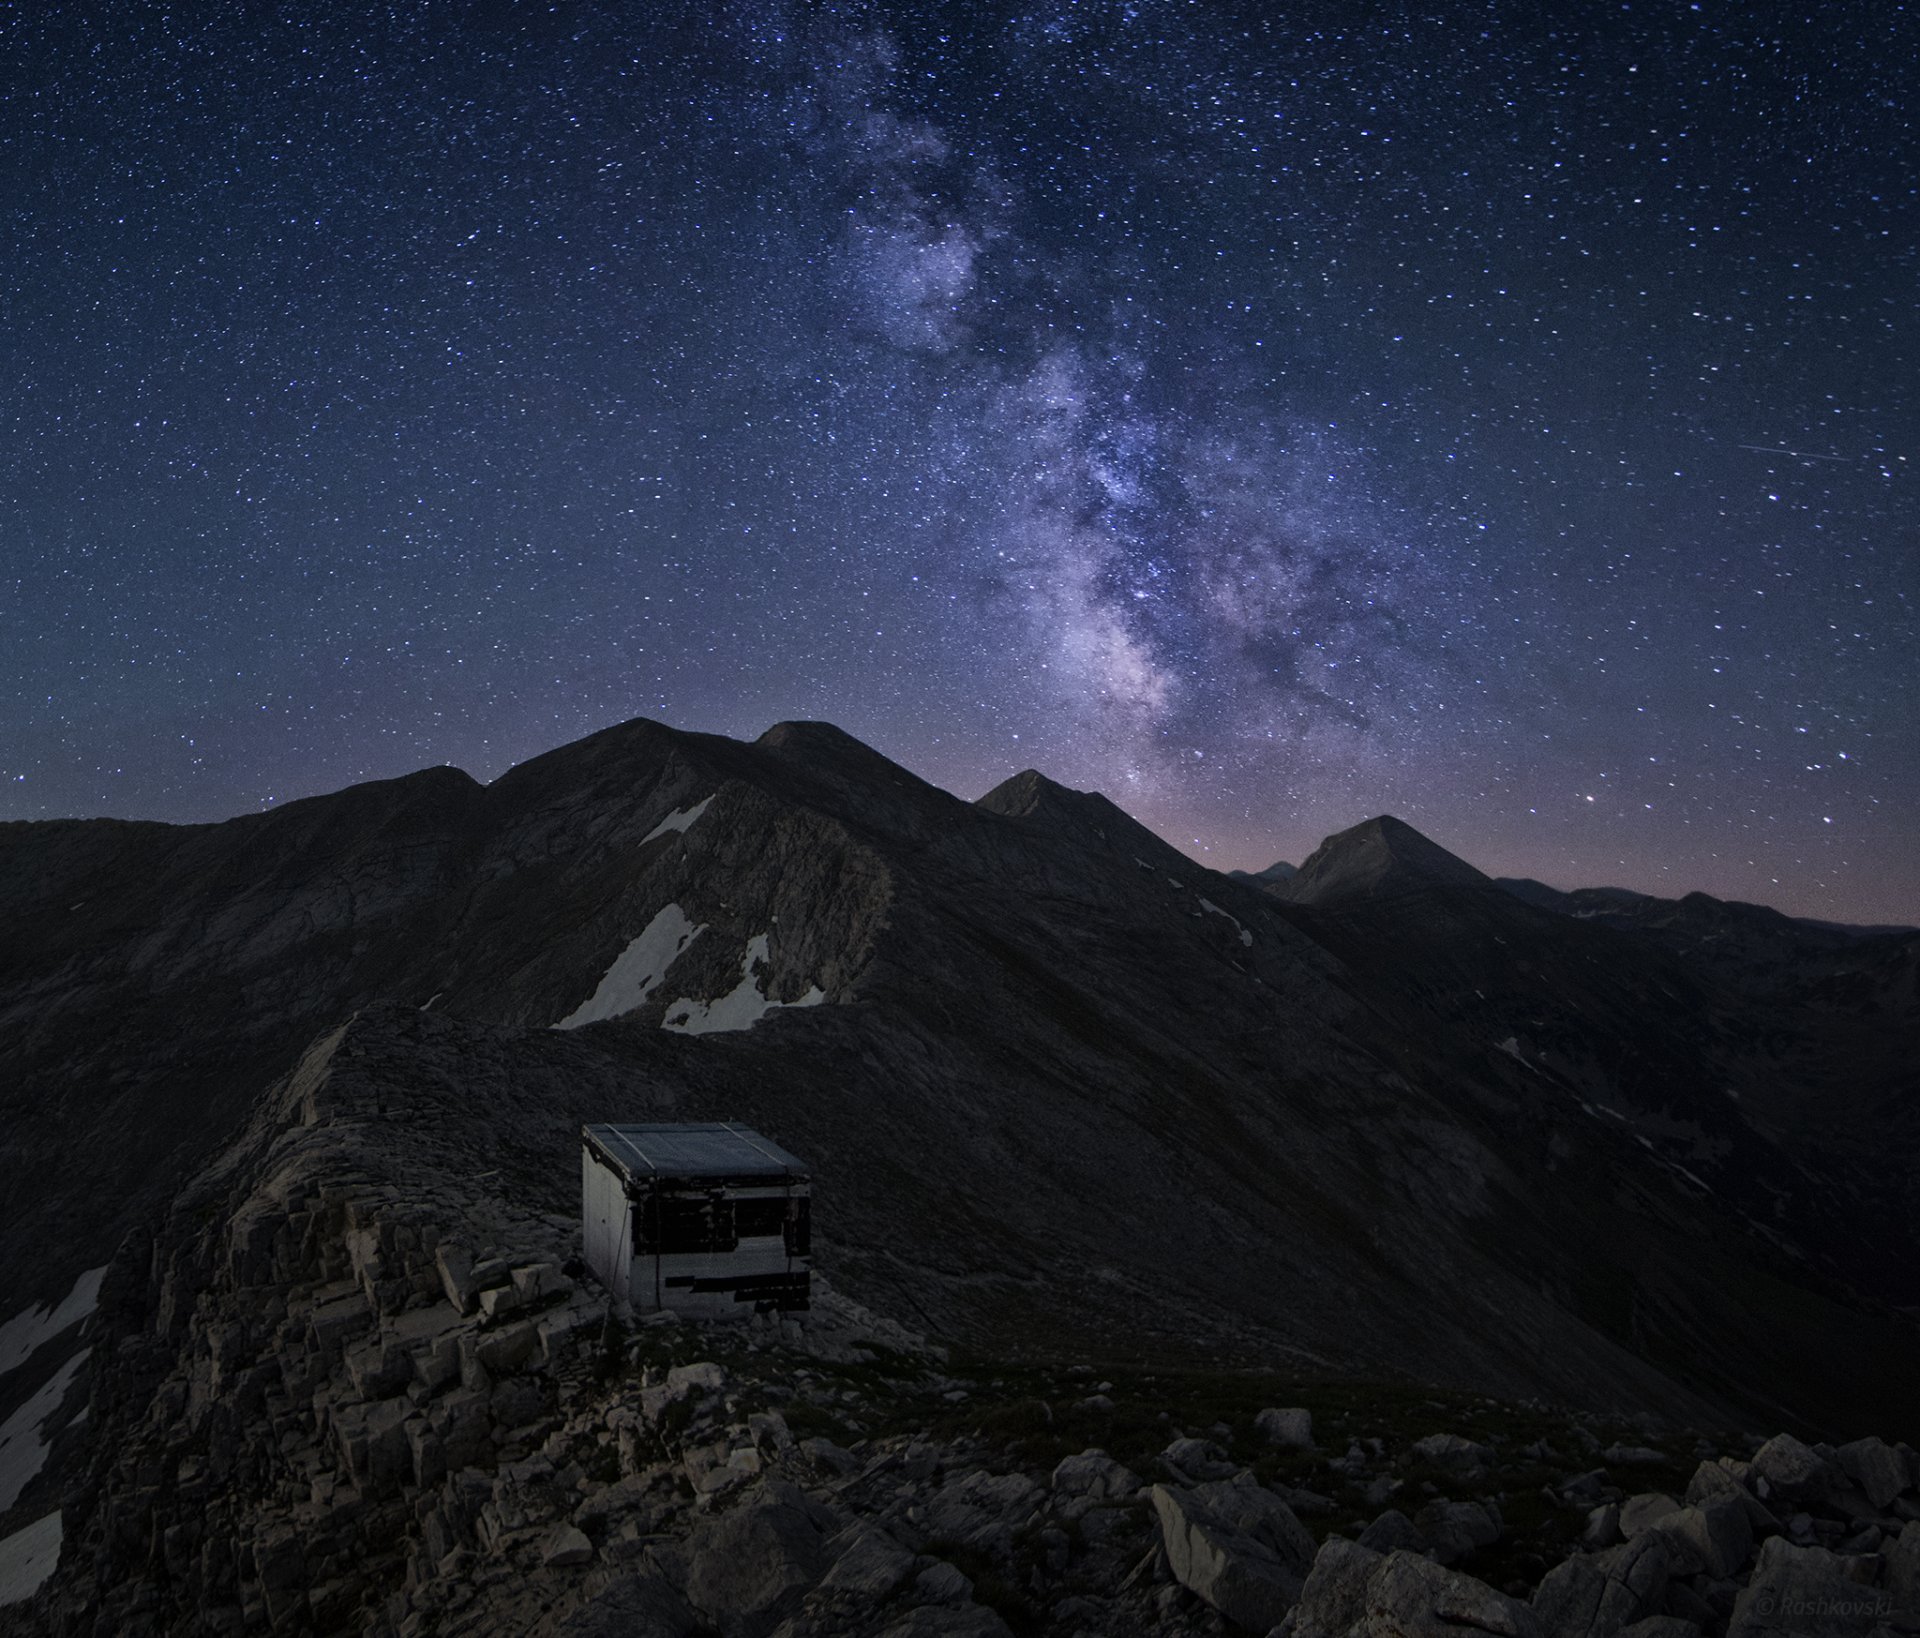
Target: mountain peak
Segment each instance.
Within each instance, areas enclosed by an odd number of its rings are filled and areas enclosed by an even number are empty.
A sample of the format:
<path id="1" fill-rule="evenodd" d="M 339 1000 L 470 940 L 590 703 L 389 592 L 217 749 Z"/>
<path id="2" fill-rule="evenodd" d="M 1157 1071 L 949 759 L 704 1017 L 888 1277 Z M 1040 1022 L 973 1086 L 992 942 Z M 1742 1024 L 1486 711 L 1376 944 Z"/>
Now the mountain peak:
<path id="1" fill-rule="evenodd" d="M 1307 904 L 1336 903 L 1354 898 L 1415 891 L 1433 888 L 1487 888 L 1493 885 L 1487 876 L 1396 817 L 1380 815 L 1328 837 L 1303 864 L 1293 879 L 1275 885 L 1284 898 Z"/>

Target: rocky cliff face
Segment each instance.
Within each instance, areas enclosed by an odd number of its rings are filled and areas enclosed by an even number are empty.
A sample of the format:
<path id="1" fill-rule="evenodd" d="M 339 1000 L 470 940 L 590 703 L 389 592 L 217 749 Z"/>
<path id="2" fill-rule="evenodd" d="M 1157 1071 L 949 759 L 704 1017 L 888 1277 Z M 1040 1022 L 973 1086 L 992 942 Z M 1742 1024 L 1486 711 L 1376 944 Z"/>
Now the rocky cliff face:
<path id="1" fill-rule="evenodd" d="M 1741 1420 L 1845 1438 L 1914 1428 L 1912 1215 L 1875 1218 L 1914 1185 L 1908 1128 L 1803 1137 L 1833 1112 L 1803 1072 L 1810 1048 L 1729 978 L 1656 941 L 1520 902 L 1397 821 L 1336 837 L 1276 892 L 1201 870 L 1102 799 L 1022 773 L 974 805 L 955 801 L 825 725 L 784 724 L 751 746 L 635 723 L 539 758 L 484 789 L 444 769 L 218 826 L 23 825 L 0 829 L 2 911 L 25 933 L 0 958 L 0 1142 L 6 1145 L 1 1317 L 65 1296 L 78 1274 L 105 1264 L 82 1425 L 59 1440 L 0 1535 L 70 1492 L 71 1537 L 99 1579 L 147 1577 L 162 1631 L 188 1606 L 344 1630 L 413 1570 L 423 1498 L 458 1480 L 431 1556 L 480 1551 L 476 1479 L 531 1458 L 587 1407 L 575 1335 L 599 1310 L 561 1271 L 577 1245 L 579 1124 L 587 1120 L 744 1118 L 815 1167 L 819 1266 L 845 1301 L 999 1360 L 1097 1358 L 1114 1370 L 1219 1361 L 1317 1379 L 1396 1380 L 1716 1427 Z M 0 1377 L 8 1415 L 70 1368 L 70 1330 Z M 1912 1105 L 1886 1075 L 1847 1110 Z M 248 1559 L 233 1542 L 301 1539 L 297 1575 L 266 1545 Z"/>

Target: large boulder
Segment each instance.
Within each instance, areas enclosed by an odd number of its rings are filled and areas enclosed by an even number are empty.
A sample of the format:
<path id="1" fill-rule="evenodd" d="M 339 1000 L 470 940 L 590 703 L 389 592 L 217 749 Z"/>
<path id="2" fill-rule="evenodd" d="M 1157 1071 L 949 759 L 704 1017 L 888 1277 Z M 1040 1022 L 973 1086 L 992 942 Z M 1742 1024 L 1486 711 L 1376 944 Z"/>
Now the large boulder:
<path id="1" fill-rule="evenodd" d="M 1529 1607 L 1466 1575 L 1448 1570 L 1424 1557 L 1396 1551 L 1373 1574 L 1366 1587 L 1364 1625 L 1354 1630 L 1365 1638 L 1468 1638 L 1488 1634 L 1501 1638 L 1541 1638 L 1541 1631 Z"/>
<path id="2" fill-rule="evenodd" d="M 1703 1573 L 1719 1581 L 1732 1577 L 1744 1567 L 1753 1551 L 1753 1531 L 1740 1498 L 1730 1495 L 1709 1496 L 1697 1505 L 1671 1512 L 1659 1517 L 1650 1528 L 1664 1537 L 1669 1548 L 1672 1574 L 1684 1575 Z"/>
<path id="3" fill-rule="evenodd" d="M 1897 1610 L 1909 1616 L 1920 1616 L 1920 1522 L 1908 1521 L 1899 1535 L 1885 1542 L 1882 1550 L 1884 1566 L 1883 1582 Z"/>
<path id="4" fill-rule="evenodd" d="M 1412 1522 L 1436 1560 L 1443 1565 L 1451 1565 L 1478 1548 L 1494 1544 L 1502 1534 L 1503 1522 L 1493 1502 L 1458 1502 L 1439 1500 L 1422 1507 Z"/>
<path id="5" fill-rule="evenodd" d="M 1863 1438 L 1840 1447 L 1836 1453 L 1837 1464 L 1859 1488 L 1874 1508 L 1884 1510 L 1910 1485 L 1905 1457 L 1878 1438 Z"/>
<path id="6" fill-rule="evenodd" d="M 1263 1433 L 1271 1444 L 1285 1449 L 1310 1449 L 1313 1443 L 1311 1414 L 1307 1409 L 1297 1408 L 1267 1408 L 1259 1412 L 1255 1419 L 1255 1427 Z"/>
<path id="7" fill-rule="evenodd" d="M 1237 1626 L 1261 1634 L 1278 1624 L 1296 1603 L 1312 1553 L 1310 1537 L 1304 1563 L 1295 1551 L 1283 1557 L 1269 1528 L 1256 1535 L 1251 1530 L 1269 1522 L 1255 1496 L 1263 1496 L 1305 1537 L 1305 1532 L 1279 1499 L 1254 1487 L 1219 1485 L 1206 1488 L 1246 1493 L 1229 1500 L 1229 1511 L 1216 1511 L 1198 1492 L 1157 1484 L 1151 1491 L 1169 1567 L 1175 1579 Z"/>
<path id="8" fill-rule="evenodd" d="M 1666 1590 L 1670 1559 L 1668 1544 L 1658 1531 L 1649 1531 L 1634 1540 L 1600 1554 L 1573 1556 L 1547 1573 L 1532 1597 L 1532 1610 L 1543 1638 L 1611 1638 L 1618 1628 L 1659 1613 Z"/>
<path id="9" fill-rule="evenodd" d="M 1352 1628 L 1364 1618 L 1367 1586 L 1384 1560 L 1382 1555 L 1336 1535 L 1321 1546 L 1303 1586 L 1293 1614 L 1292 1638 L 1346 1638 Z"/>
<path id="10" fill-rule="evenodd" d="M 736 1509 L 707 1521 L 688 1541 L 687 1600 L 727 1638 L 765 1638 L 821 1578 L 828 1564 L 827 1538 L 838 1528 L 833 1515 L 798 1488 L 784 1481 L 768 1480 L 751 1492 Z"/>
<path id="11" fill-rule="evenodd" d="M 1773 1512 L 1750 1491 L 1740 1477 L 1722 1461 L 1703 1461 L 1696 1470 L 1686 1489 L 1685 1500 L 1688 1505 L 1696 1505 L 1712 1496 L 1731 1495 L 1740 1501 L 1755 1537 L 1780 1533 L 1780 1524 Z"/>
<path id="12" fill-rule="evenodd" d="M 893 1593 L 916 1572 L 917 1559 L 879 1525 L 868 1523 L 854 1526 L 827 1544 L 836 1557 L 820 1583 L 823 1588 L 848 1593 L 877 1603 Z"/>
<path id="13" fill-rule="evenodd" d="M 1755 1492 L 1779 1512 L 1782 1502 L 1810 1506 L 1825 1500 L 1835 1487 L 1836 1476 L 1832 1467 L 1815 1451 L 1789 1434 L 1782 1433 L 1769 1440 L 1754 1456 L 1750 1465 Z"/>
<path id="14" fill-rule="evenodd" d="M 1884 1616 L 1893 1612 L 1888 1592 L 1860 1584 L 1848 1574 L 1848 1561 L 1819 1547 L 1799 1547 L 1780 1536 L 1763 1543 L 1751 1580 L 1737 1597 L 1726 1638 L 1868 1638 Z"/>
<path id="15" fill-rule="evenodd" d="M 1050 1482 L 1053 1493 L 1067 1497 L 1087 1497 L 1093 1500 L 1114 1500 L 1130 1498 L 1141 1486 L 1137 1475 L 1099 1449 L 1090 1449 L 1062 1459 L 1053 1471 Z"/>

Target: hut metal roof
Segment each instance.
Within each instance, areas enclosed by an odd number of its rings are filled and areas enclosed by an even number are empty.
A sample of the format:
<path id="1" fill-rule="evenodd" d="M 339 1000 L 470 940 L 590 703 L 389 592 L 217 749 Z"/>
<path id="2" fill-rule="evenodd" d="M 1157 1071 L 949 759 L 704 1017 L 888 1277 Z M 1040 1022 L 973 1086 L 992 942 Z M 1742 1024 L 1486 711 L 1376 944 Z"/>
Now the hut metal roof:
<path id="1" fill-rule="evenodd" d="M 753 1130 L 732 1122 L 583 1125 L 583 1141 L 596 1148 L 631 1180 L 658 1177 L 752 1177 L 806 1178 L 809 1170 L 802 1162 Z"/>

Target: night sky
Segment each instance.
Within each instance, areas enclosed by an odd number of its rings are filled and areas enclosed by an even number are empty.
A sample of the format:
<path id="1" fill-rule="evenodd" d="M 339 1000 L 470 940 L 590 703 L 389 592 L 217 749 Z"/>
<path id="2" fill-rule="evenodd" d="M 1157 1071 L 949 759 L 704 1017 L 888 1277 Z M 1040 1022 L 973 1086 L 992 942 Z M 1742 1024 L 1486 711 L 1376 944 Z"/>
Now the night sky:
<path id="1" fill-rule="evenodd" d="M 1113 798 L 1209 864 L 1257 868 L 1384 810 L 1494 872 L 1744 898 L 1823 918 L 1920 921 L 1920 162 L 1916 15 L 1896 5 L 1619 5 L 1398 8 L 1059 3 L 1031 7 L 115 4 L 0 10 L 0 815 L 212 819 L 443 761 L 490 779 L 523 758 L 634 715 L 749 738 L 781 718 L 827 718 L 967 798 L 1027 765 Z"/>

